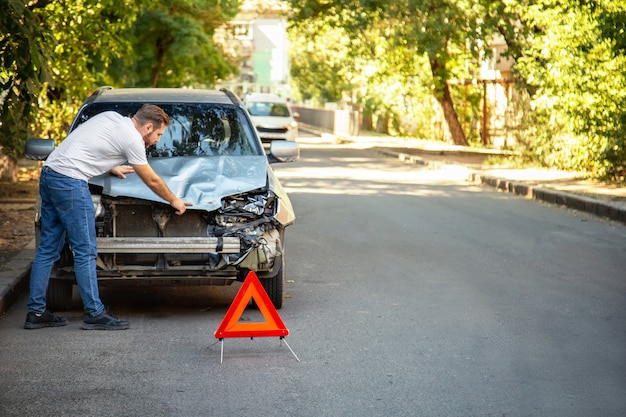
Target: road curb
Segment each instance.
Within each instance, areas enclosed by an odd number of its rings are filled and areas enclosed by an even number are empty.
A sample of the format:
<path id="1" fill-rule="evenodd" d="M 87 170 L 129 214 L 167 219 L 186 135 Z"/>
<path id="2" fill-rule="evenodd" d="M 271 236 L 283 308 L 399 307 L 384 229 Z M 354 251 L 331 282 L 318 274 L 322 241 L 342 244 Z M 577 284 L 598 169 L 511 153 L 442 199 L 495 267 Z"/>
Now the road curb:
<path id="1" fill-rule="evenodd" d="M 497 189 L 528 198 L 538 200 L 557 205 L 565 206 L 569 208 L 588 213 L 626 224 L 626 210 L 609 202 L 588 197 L 556 190 L 538 187 L 523 183 L 481 174 L 472 171 L 469 175 L 469 180 L 473 182 L 488 185 Z"/>
<path id="2" fill-rule="evenodd" d="M 34 239 L 6 264 L 0 272 L 0 314 L 5 313 L 11 305 L 17 298 L 28 286 L 30 270 L 35 253 L 35 239 Z"/>

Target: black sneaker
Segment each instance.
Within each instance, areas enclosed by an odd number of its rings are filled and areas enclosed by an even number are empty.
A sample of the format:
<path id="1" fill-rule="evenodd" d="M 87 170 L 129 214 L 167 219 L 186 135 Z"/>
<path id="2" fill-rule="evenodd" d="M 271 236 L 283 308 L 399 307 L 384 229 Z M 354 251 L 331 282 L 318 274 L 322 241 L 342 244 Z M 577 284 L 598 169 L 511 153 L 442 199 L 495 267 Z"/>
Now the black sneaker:
<path id="1" fill-rule="evenodd" d="M 130 327 L 129 321 L 121 320 L 113 316 L 112 314 L 105 310 L 100 315 L 96 316 L 85 315 L 81 328 L 85 330 L 124 330 Z"/>
<path id="2" fill-rule="evenodd" d="M 24 325 L 24 329 L 38 329 L 46 327 L 55 327 L 66 326 L 67 322 L 66 318 L 58 316 L 47 309 L 44 313 L 28 312 L 25 324 Z"/>

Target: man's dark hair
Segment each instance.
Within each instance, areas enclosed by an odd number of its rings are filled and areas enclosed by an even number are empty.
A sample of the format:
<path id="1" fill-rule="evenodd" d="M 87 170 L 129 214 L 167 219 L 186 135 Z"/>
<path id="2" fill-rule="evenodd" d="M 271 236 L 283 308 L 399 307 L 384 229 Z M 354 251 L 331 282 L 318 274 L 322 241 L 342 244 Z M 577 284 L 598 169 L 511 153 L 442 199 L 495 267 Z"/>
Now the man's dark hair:
<path id="1" fill-rule="evenodd" d="M 163 126 L 170 126 L 170 119 L 168 115 L 164 110 L 157 106 L 152 104 L 144 104 L 135 114 L 134 116 L 138 123 L 141 125 L 151 122 L 156 126 L 160 127 Z"/>

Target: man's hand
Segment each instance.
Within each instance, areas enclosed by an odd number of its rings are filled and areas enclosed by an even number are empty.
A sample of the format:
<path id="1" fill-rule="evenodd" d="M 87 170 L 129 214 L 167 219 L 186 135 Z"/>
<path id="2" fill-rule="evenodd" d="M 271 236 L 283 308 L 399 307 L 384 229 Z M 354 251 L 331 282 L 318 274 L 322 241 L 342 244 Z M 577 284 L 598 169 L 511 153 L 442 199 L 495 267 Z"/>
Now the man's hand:
<path id="1" fill-rule="evenodd" d="M 186 207 L 194 205 L 190 202 L 184 201 L 179 198 L 175 198 L 170 204 L 171 206 L 177 210 L 176 213 L 177 215 L 181 215 L 186 211 Z"/>
<path id="2" fill-rule="evenodd" d="M 113 168 L 110 171 L 111 174 L 123 179 L 127 178 L 126 177 L 125 174 L 134 173 L 135 171 L 133 167 L 128 165 L 121 165 Z"/>

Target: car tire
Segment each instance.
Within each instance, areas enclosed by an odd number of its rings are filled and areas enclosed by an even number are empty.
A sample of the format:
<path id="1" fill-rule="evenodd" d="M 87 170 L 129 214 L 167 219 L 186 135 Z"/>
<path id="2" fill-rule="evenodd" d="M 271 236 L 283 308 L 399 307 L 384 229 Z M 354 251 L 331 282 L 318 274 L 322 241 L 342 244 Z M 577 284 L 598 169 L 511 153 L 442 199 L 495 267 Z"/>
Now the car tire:
<path id="1" fill-rule="evenodd" d="M 57 311 L 65 311 L 71 309 L 73 294 L 73 282 L 70 280 L 50 278 L 46 295 L 46 304 L 49 309 Z M 41 239 L 41 229 L 40 224 L 35 224 L 35 235 L 36 247 L 38 247 Z"/>
<path id="2" fill-rule="evenodd" d="M 281 263 L 279 268 L 277 274 L 271 277 L 260 279 L 261 283 L 263 287 L 273 304 L 276 309 L 280 309 L 282 306 L 284 297 L 285 281 L 285 262 L 284 249 L 281 258 Z"/>
<path id="3" fill-rule="evenodd" d="M 73 282 L 69 280 L 51 278 L 49 282 L 46 302 L 49 309 L 56 311 L 61 311 L 70 310 L 72 303 L 72 298 Z"/>

